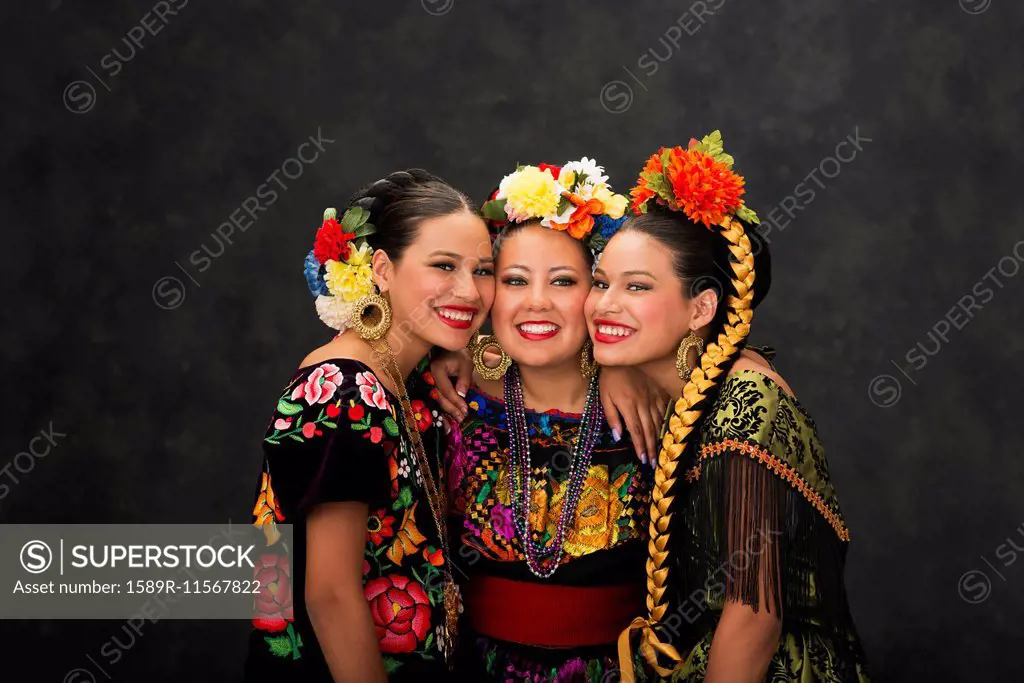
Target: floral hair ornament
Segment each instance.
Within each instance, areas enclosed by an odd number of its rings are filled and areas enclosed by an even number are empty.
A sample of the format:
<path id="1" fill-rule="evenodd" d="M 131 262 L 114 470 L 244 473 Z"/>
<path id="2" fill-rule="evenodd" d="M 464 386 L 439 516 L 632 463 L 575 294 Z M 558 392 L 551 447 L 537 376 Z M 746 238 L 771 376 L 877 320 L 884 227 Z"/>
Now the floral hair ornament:
<path id="1" fill-rule="evenodd" d="M 318 315 L 324 323 L 340 332 L 351 327 L 352 305 L 363 297 L 376 292 L 372 276 L 371 262 L 374 250 L 365 239 L 376 231 L 374 224 L 368 222 L 370 215 L 369 211 L 359 206 L 352 206 L 345 211 L 339 223 L 336 209 L 330 207 L 324 211 L 323 222 L 316 235 L 314 246 L 305 259 L 304 270 L 308 286 L 314 297 Z"/>
<path id="2" fill-rule="evenodd" d="M 492 226 L 499 227 L 509 222 L 518 223 L 539 219 L 543 227 L 566 232 L 572 237 L 583 242 L 595 253 L 599 253 L 624 221 L 628 200 L 624 195 L 612 193 L 603 168 L 593 160 L 585 157 L 577 161 L 571 161 L 561 166 L 547 164 L 519 165 L 513 173 L 505 176 L 489 201 L 483 203 L 482 212 Z"/>
<path id="3" fill-rule="evenodd" d="M 633 209 L 639 213 L 646 213 L 649 201 L 653 199 L 656 203 L 681 212 L 696 223 L 701 223 L 710 228 L 721 225 L 726 218 L 734 216 L 748 223 L 758 224 L 760 220 L 754 211 L 747 207 L 741 197 L 745 193 L 743 177 L 732 171 L 733 157 L 724 153 L 721 131 L 716 130 L 701 140 L 691 139 L 685 151 L 681 147 L 663 148 L 649 158 L 634 187 L 630 192 Z"/>

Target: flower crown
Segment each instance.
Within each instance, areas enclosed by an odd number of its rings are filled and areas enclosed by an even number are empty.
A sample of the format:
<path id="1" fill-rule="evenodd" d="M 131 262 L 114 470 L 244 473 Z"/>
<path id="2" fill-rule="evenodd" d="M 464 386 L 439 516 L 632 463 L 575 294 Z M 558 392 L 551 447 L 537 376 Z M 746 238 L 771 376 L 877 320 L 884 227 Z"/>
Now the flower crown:
<path id="1" fill-rule="evenodd" d="M 376 292 L 372 276 L 371 261 L 374 251 L 365 238 L 376 231 L 375 226 L 368 222 L 370 212 L 359 206 L 347 208 L 339 223 L 336 209 L 330 207 L 324 211 L 323 222 L 316 235 L 314 246 L 305 259 L 304 272 L 310 291 L 316 299 L 316 307 L 320 319 L 331 328 L 342 331 L 351 326 L 352 304 L 364 296 Z"/>
<path id="2" fill-rule="evenodd" d="M 731 171 L 735 159 L 724 152 L 721 132 L 716 130 L 699 141 L 691 139 L 686 151 L 679 147 L 661 149 L 649 158 L 634 188 L 630 191 L 633 209 L 639 213 L 646 213 L 649 200 L 654 199 L 656 203 L 684 213 L 688 218 L 709 228 L 720 225 L 726 217 L 734 216 L 746 222 L 756 224 L 760 222 L 755 212 L 746 206 L 741 197 L 745 192 L 743 177 Z"/>
<path id="3" fill-rule="evenodd" d="M 594 252 L 599 252 L 624 221 L 628 201 L 626 197 L 612 192 L 603 169 L 593 160 L 584 157 L 578 161 L 571 161 L 561 166 L 546 164 L 517 166 L 516 170 L 503 178 L 497 190 L 481 208 L 485 218 L 500 226 L 507 221 L 517 223 L 538 219 L 543 227 L 567 232 L 570 236 L 583 242 Z"/>

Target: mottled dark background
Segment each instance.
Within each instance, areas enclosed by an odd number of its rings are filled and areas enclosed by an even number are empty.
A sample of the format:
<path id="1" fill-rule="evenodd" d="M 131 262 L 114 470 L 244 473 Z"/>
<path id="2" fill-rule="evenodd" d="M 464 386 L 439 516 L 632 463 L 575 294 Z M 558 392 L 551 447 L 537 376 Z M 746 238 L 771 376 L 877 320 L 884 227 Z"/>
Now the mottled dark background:
<path id="1" fill-rule="evenodd" d="M 397 168 L 423 165 L 479 198 L 514 162 L 596 157 L 624 190 L 652 150 L 719 128 L 748 183 L 748 202 L 764 216 L 801 191 L 793 219 L 775 209 L 773 292 L 755 316 L 754 341 L 778 346 L 780 369 L 817 419 L 852 536 L 847 578 L 853 609 L 879 680 L 1020 680 L 1024 568 L 1006 539 L 1024 548 L 1020 422 L 1024 211 L 1020 208 L 1023 6 L 1016 0 L 628 2 L 311 2 L 169 2 L 179 13 L 158 21 L 149 2 L 46 1 L 3 5 L 3 124 L 3 428 L 0 466 L 6 466 L 47 426 L 68 435 L 17 479 L 0 502 L 4 522 L 247 522 L 263 429 L 279 389 L 302 356 L 330 336 L 317 319 L 300 270 L 324 207 L 340 203 L 357 186 Z M 166 621 L 150 625 L 115 665 L 98 654 L 124 622 L 3 622 L 4 681 L 61 681 L 73 667 L 91 668 L 98 681 L 234 681 L 243 655 L 245 623 Z M 221 249 L 212 233 L 319 129 L 332 142 L 286 186 L 257 221 L 208 263 L 191 256 Z M 843 163 L 830 161 L 839 142 L 856 133 L 868 140 Z M 966 314 L 948 313 L 967 294 L 981 306 Z M 138 48 L 122 40 L 149 27 Z"/>

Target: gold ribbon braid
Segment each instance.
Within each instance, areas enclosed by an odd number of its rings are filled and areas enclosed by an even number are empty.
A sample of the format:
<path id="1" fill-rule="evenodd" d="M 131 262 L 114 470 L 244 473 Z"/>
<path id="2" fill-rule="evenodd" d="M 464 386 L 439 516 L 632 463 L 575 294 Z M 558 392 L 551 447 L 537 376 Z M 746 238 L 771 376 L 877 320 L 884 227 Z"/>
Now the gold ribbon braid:
<path id="1" fill-rule="evenodd" d="M 639 629 L 641 636 L 639 651 L 659 676 L 669 676 L 683 659 L 675 647 L 659 640 L 655 626 L 660 623 L 668 607 L 664 597 L 668 586 L 669 530 L 672 514 L 670 510 L 674 497 L 669 493 L 676 481 L 676 468 L 693 430 L 705 407 L 704 402 L 731 361 L 739 352 L 739 346 L 748 336 L 753 313 L 754 257 L 749 239 L 741 223 L 727 216 L 720 223 L 720 233 L 728 241 L 734 275 L 731 283 L 738 295 L 727 297 L 727 320 L 716 341 L 707 345 L 674 407 L 658 458 L 650 510 L 649 555 L 646 566 L 648 580 L 647 617 L 639 617 L 619 636 L 619 662 L 623 683 L 634 683 L 633 659 L 630 644 L 630 636 Z M 659 661 L 659 655 L 673 662 L 673 668 L 665 668 Z"/>

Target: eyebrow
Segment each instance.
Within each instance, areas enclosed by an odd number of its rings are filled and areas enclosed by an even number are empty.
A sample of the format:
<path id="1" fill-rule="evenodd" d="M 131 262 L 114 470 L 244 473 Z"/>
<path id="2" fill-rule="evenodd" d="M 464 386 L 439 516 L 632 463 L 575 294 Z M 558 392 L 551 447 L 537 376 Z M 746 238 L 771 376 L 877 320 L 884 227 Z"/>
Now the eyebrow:
<path id="1" fill-rule="evenodd" d="M 563 271 L 578 272 L 578 269 L 572 266 L 566 265 L 552 267 L 548 271 L 549 274 L 558 271 Z M 532 272 L 532 269 L 525 265 L 521 264 L 511 264 L 502 270 L 519 269 L 528 272 Z"/>
<path id="2" fill-rule="evenodd" d="M 649 277 L 654 280 L 658 279 L 651 273 L 647 271 L 639 270 L 632 270 L 630 271 L 626 271 L 622 274 L 627 275 L 643 275 Z M 603 276 L 608 277 L 604 270 L 600 268 L 596 268 L 593 274 L 599 274 Z"/>
<path id="3" fill-rule="evenodd" d="M 436 250 L 427 255 L 431 257 L 436 256 L 447 256 L 457 260 L 463 260 L 464 258 L 462 255 L 457 253 L 443 250 Z M 494 261 L 492 255 L 487 257 L 480 257 L 479 260 L 482 263 L 489 263 Z"/>

